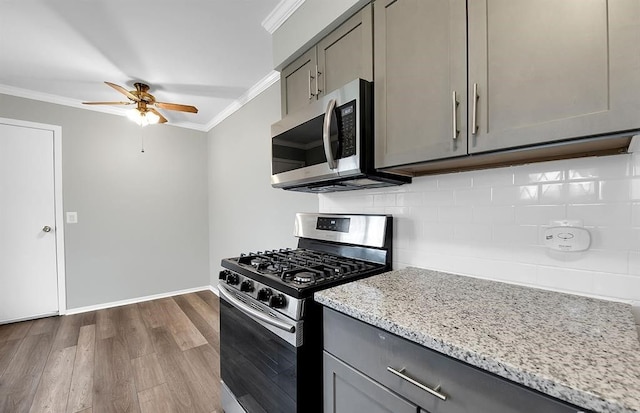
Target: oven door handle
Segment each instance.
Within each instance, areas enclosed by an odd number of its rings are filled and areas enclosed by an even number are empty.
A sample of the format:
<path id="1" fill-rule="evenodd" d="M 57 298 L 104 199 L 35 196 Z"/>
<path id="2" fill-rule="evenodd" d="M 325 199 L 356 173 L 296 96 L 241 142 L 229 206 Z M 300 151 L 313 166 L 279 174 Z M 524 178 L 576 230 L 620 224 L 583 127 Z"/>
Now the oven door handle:
<path id="1" fill-rule="evenodd" d="M 236 308 L 251 318 L 268 324 L 290 333 L 294 333 L 296 328 L 294 325 L 291 325 L 269 316 L 252 308 L 240 300 L 232 296 L 232 294 L 226 290 L 224 286 L 220 285 L 218 289 L 221 296 L 231 303 Z"/>
<path id="2" fill-rule="evenodd" d="M 331 121 L 334 115 L 334 111 L 336 107 L 336 99 L 331 99 L 328 104 L 326 110 L 324 119 L 323 130 L 323 138 L 324 150 L 327 161 L 328 167 L 332 170 L 337 169 L 337 163 L 333 155 L 331 144 L 331 137 L 330 133 Z"/>

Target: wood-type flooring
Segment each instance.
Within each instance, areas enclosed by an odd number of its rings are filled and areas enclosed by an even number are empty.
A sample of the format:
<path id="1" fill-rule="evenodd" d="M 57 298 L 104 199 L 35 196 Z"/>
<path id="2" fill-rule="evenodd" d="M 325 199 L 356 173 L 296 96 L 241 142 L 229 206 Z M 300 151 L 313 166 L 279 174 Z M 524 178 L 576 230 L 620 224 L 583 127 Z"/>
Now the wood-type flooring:
<path id="1" fill-rule="evenodd" d="M 219 298 L 208 290 L 173 297 L 74 315 L 45 318 L 0 326 L 0 413 L 122 413 L 126 412 L 147 413 L 221 413 L 219 387 Z"/>

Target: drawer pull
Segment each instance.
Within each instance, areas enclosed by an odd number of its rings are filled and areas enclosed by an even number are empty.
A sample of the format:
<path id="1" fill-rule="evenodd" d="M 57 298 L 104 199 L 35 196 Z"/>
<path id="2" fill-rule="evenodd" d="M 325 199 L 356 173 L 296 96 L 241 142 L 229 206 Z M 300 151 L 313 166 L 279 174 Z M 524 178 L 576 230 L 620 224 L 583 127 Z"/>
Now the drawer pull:
<path id="1" fill-rule="evenodd" d="M 447 396 L 441 393 L 440 392 L 440 384 L 433 389 L 421 383 L 404 374 L 406 368 L 403 368 L 399 371 L 389 366 L 388 365 L 387 370 L 397 376 L 436 397 L 444 401 L 447 401 Z"/>

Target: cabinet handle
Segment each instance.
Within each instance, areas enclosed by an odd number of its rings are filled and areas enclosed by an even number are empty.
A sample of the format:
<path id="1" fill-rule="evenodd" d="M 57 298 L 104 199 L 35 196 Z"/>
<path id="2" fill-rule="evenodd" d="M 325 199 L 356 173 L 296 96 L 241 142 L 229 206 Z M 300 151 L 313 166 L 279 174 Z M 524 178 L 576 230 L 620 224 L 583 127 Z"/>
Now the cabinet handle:
<path id="1" fill-rule="evenodd" d="M 315 81 L 315 92 L 316 90 L 315 96 L 319 96 L 319 93 L 322 92 L 319 88 L 318 79 L 320 74 L 322 74 L 318 69 L 318 65 L 316 65 L 315 68 L 315 74 L 316 72 Z"/>
<path id="2" fill-rule="evenodd" d="M 433 389 L 419 382 L 404 374 L 406 368 L 403 368 L 399 371 L 389 366 L 388 365 L 387 370 L 393 374 L 407 381 L 417 387 L 442 400 L 445 401 L 447 400 L 447 396 L 441 393 L 440 392 L 440 384 Z"/>
<path id="3" fill-rule="evenodd" d="M 453 127 L 452 138 L 455 141 L 457 138 L 460 131 L 459 132 L 457 121 L 457 108 L 459 105 L 459 103 L 457 99 L 457 95 L 455 89 L 452 94 L 452 115 L 453 119 L 452 124 Z"/>
<path id="4" fill-rule="evenodd" d="M 473 88 L 473 99 L 472 120 L 472 127 L 471 131 L 472 135 L 476 135 L 478 129 L 477 120 L 477 105 L 479 97 L 477 87 L 477 83 L 474 83 Z"/>
<path id="5" fill-rule="evenodd" d="M 308 99 L 310 100 L 312 99 L 314 95 L 313 96 L 311 85 L 311 81 L 313 77 L 311 75 L 311 70 L 309 70 L 308 73 Z"/>

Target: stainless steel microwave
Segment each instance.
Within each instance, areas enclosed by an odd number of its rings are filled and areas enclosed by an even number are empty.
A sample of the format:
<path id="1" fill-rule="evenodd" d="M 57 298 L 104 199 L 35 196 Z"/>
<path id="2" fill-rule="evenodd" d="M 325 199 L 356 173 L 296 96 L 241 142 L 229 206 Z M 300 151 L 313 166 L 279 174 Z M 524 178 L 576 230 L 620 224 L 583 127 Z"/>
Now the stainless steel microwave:
<path id="1" fill-rule="evenodd" d="M 376 171 L 374 166 L 373 101 L 373 84 L 361 79 L 357 79 L 304 108 L 287 116 L 280 121 L 272 125 L 272 171 L 271 182 L 273 187 L 306 192 L 328 192 L 398 185 L 410 182 L 412 178 Z"/>

